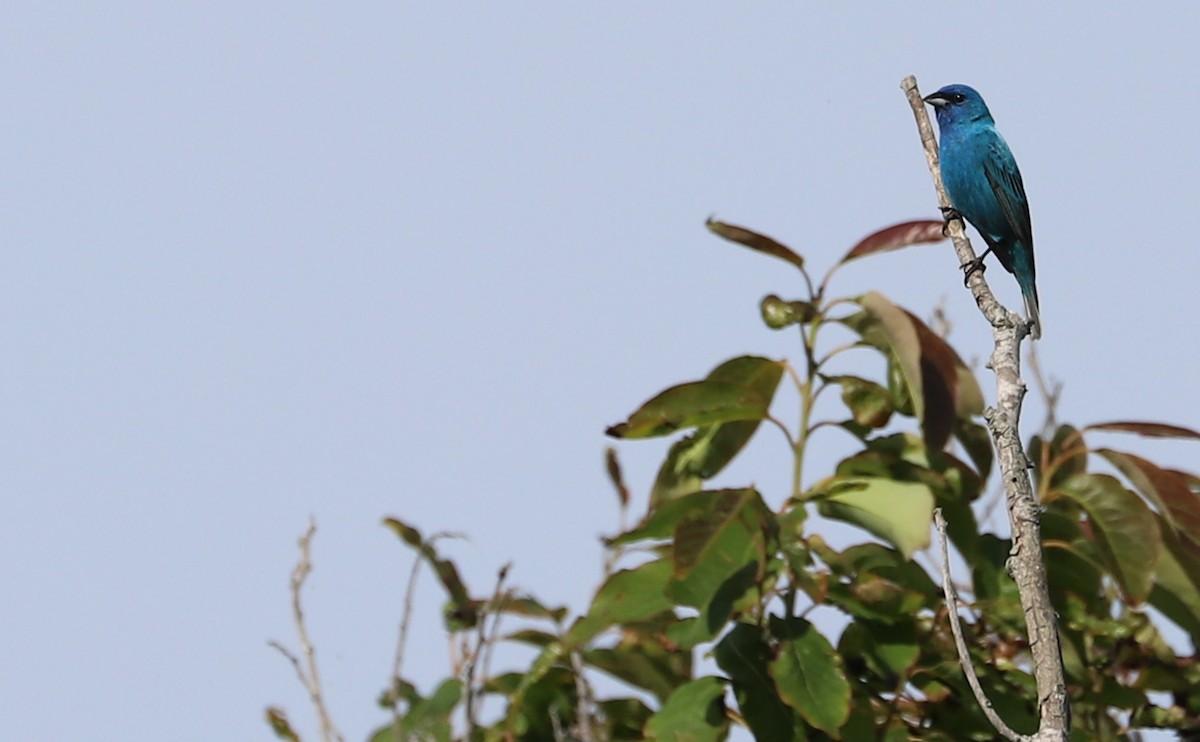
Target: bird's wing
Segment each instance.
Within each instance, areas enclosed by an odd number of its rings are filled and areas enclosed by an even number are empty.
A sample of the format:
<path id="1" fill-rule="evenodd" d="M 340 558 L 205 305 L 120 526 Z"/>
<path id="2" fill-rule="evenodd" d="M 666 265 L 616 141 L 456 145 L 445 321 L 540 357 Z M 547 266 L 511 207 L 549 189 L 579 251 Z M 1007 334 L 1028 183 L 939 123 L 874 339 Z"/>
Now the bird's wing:
<path id="1" fill-rule="evenodd" d="M 992 143 L 989 154 L 984 163 L 984 173 L 1012 231 L 1022 243 L 1032 248 L 1032 231 L 1027 199 L 1020 173 L 1014 158 L 1002 139 Z"/>

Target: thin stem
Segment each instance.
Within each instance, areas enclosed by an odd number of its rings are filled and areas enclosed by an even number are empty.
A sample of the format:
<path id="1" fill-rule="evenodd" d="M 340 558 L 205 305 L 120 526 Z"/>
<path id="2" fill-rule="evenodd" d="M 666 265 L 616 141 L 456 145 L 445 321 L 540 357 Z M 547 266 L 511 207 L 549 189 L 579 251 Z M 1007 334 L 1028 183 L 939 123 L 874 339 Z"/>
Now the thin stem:
<path id="1" fill-rule="evenodd" d="M 324 701 L 315 654 L 315 648 L 307 631 L 301 596 L 304 583 L 312 570 L 311 551 L 311 541 L 316 531 L 316 521 L 311 519 L 308 528 L 298 541 L 301 554 L 290 579 L 290 588 L 293 615 L 303 656 L 303 661 L 278 642 L 272 641 L 268 644 L 281 652 L 290 662 L 308 692 L 317 714 L 321 737 L 326 742 L 342 742 L 344 738 L 334 724 Z"/>
<path id="2" fill-rule="evenodd" d="M 940 508 L 934 511 L 935 525 L 938 531 L 942 560 L 942 585 L 951 626 L 960 663 L 970 687 L 985 715 L 996 730 L 1006 739 L 1016 742 L 1024 738 L 1006 725 L 995 711 L 992 704 L 985 694 L 971 661 L 958 614 L 958 597 L 950 577 L 950 569 L 947 540 L 947 525 Z"/>
<path id="3" fill-rule="evenodd" d="M 815 358 L 814 350 L 817 336 L 821 324 L 818 318 L 808 325 L 808 333 L 801 332 L 807 365 L 806 378 L 799 381 L 799 387 L 801 407 L 798 433 L 794 448 L 793 489 L 793 499 L 800 501 L 803 490 L 803 468 L 815 398 L 813 383 L 820 367 Z"/>
<path id="4" fill-rule="evenodd" d="M 473 733 L 479 727 L 477 715 L 477 703 L 482 690 L 476 686 L 475 678 L 476 672 L 482 658 L 486 658 L 490 663 L 490 646 L 494 641 L 501 613 L 500 608 L 504 596 L 503 587 L 512 564 L 505 564 L 499 571 L 492 599 L 478 617 L 478 628 L 476 645 L 469 653 L 464 670 L 464 683 L 466 692 L 465 705 L 465 713 L 468 730 Z M 492 638 L 488 634 L 488 617 L 492 617 Z"/>
<path id="5" fill-rule="evenodd" d="M 767 414 L 764 419 L 773 424 L 779 428 L 787 440 L 789 447 L 794 448 L 795 446 L 795 441 L 792 436 L 790 431 L 782 421 L 775 417 L 769 414 Z M 622 530 L 623 533 L 624 528 Z"/>

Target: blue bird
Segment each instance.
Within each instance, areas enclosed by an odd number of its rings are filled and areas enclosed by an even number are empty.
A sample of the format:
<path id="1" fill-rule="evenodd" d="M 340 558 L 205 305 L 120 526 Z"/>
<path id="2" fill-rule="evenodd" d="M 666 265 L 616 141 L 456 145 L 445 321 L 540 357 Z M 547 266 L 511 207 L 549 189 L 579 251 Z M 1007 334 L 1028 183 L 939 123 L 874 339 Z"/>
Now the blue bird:
<path id="1" fill-rule="evenodd" d="M 1019 168 L 1006 142 L 997 131 L 988 108 L 978 92 L 966 85 L 956 84 L 946 86 L 923 99 L 935 107 L 940 133 L 939 153 L 942 179 L 953 207 L 946 219 L 962 216 L 978 230 L 989 248 L 980 257 L 963 267 L 967 278 L 975 271 L 984 269 L 983 261 L 989 252 L 995 253 L 1004 268 L 1016 278 L 1022 293 L 1033 340 L 1041 336 L 1041 325 L 1035 281 L 1035 267 L 1031 224 L 1027 200 Z"/>

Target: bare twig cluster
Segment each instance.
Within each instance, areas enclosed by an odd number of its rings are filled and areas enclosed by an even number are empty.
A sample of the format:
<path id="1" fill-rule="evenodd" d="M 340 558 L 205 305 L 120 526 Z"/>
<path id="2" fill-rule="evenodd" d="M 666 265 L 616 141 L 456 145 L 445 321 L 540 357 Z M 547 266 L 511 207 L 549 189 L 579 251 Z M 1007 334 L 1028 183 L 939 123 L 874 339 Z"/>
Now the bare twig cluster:
<path id="1" fill-rule="evenodd" d="M 315 521 L 310 521 L 309 527 L 299 540 L 301 554 L 290 579 L 290 588 L 293 615 L 300 644 L 302 658 L 289 650 L 279 642 L 273 640 L 268 643 L 285 656 L 292 664 L 301 682 L 308 692 L 317 714 L 321 739 L 325 742 L 343 742 L 344 738 L 335 725 L 324 701 L 316 660 L 315 648 L 308 634 L 302 605 L 301 594 L 305 581 L 312 570 L 311 551 L 311 542 L 316 530 Z"/>

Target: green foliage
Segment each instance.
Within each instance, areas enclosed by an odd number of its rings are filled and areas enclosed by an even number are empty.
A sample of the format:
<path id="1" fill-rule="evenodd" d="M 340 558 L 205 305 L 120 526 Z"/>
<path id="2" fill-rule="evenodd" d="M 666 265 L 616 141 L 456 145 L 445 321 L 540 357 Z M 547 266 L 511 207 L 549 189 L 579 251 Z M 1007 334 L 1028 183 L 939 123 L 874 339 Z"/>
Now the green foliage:
<path id="1" fill-rule="evenodd" d="M 618 439 L 656 438 L 687 431 L 669 447 L 636 524 L 606 540 L 609 566 L 587 612 L 575 617 L 498 586 L 491 598 L 472 597 L 453 566 L 415 529 L 393 518 L 385 523 L 434 570 L 447 593 L 446 628 L 467 651 L 459 672 L 425 696 L 397 676 L 381 702 L 393 715 L 371 740 L 451 740 L 453 728 L 470 740 L 606 739 L 722 740 L 738 725 L 762 740 L 988 740 L 997 737 L 966 684 L 953 643 L 937 568 L 927 555 L 934 508 L 943 509 L 951 540 L 970 570 L 972 586 L 963 596 L 975 618 L 965 626 L 972 661 L 996 710 L 1021 734 L 1036 730 L 1038 698 L 1029 668 L 1023 614 L 1005 564 L 1012 545 L 1005 536 L 983 530 L 977 514 L 1004 495 L 986 490 L 994 460 L 990 436 L 982 422 L 983 394 L 973 372 L 943 338 L 914 315 L 875 292 L 834 300 L 825 295 L 833 270 L 815 286 L 800 255 L 774 239 L 714 220 L 708 228 L 726 239 L 785 261 L 801 274 L 809 295 L 791 301 L 768 295 L 760 307 L 767 327 L 797 331 L 799 363 L 740 355 L 698 380 L 673 386 L 651 398 L 606 432 Z M 1031 441 L 1052 599 L 1059 618 L 1076 739 L 1125 739 L 1136 726 L 1196 730 L 1200 720 L 1200 663 L 1169 648 L 1144 610 L 1147 602 L 1193 637 L 1200 634 L 1200 477 L 1154 464 L 1134 454 L 1086 444 L 1096 433 L 1200 439 L 1193 430 L 1155 423 L 1115 422 L 1080 428 L 1062 425 Z M 772 505 L 754 487 L 718 488 L 709 484 L 746 446 L 763 422 L 786 439 L 792 453 L 793 489 Z M 942 238 L 940 222 L 913 222 L 882 230 L 850 250 L 841 262 Z M 488 677 L 477 661 L 502 640 L 535 648 L 529 667 Z M 848 432 L 856 448 L 839 462 L 806 462 L 814 434 Z M 836 550 L 821 537 L 817 515 L 849 524 L 862 532 L 863 542 Z M 770 413 L 784 379 L 799 393 L 799 427 L 791 430 Z M 606 464 L 623 509 L 632 499 L 613 451 Z M 875 356 L 884 378 L 866 378 L 861 363 L 843 368 L 850 351 L 856 359 Z M 598 699 L 592 685 L 598 675 L 617 680 L 626 691 Z M 842 615 L 840 633 L 810 613 Z M 521 620 L 522 627 L 501 635 L 499 618 Z M 821 476 L 806 488 L 803 471 L 824 464 Z M 823 410 L 838 409 L 829 420 L 813 422 L 819 397 Z M 844 336 L 830 351 L 826 333 Z M 290 734 L 280 711 L 274 728 Z"/>

